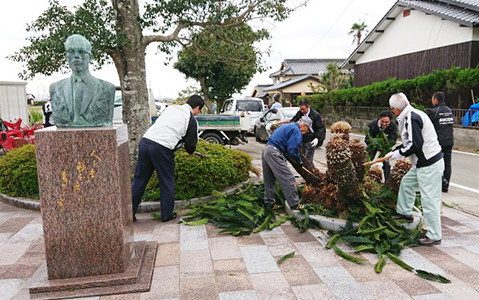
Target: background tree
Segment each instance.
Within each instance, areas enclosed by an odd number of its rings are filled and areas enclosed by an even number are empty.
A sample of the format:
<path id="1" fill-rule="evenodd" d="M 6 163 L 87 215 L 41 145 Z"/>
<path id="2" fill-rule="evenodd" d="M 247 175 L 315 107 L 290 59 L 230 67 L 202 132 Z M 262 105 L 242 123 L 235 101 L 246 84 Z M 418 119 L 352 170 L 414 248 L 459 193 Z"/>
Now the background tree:
<path id="1" fill-rule="evenodd" d="M 283 21 L 292 10 L 285 5 L 286 0 L 234 0 L 230 1 L 214 0 L 197 0 L 193 1 L 175 0 L 145 0 L 145 13 L 140 16 L 138 0 L 88 0 L 71 11 L 56 0 L 49 0 L 49 6 L 26 30 L 32 34 L 27 40 L 32 44 L 22 48 L 11 56 L 13 60 L 25 63 L 25 70 L 18 75 L 25 80 L 40 74 L 50 75 L 57 71 L 67 71 L 63 44 L 67 37 L 74 33 L 82 34 L 92 43 L 94 68 L 98 68 L 107 63 L 113 62 L 117 70 L 122 88 L 123 108 L 123 119 L 128 126 L 131 167 L 136 163 L 137 145 L 150 123 L 148 113 L 148 94 L 145 73 L 145 49 L 151 43 L 157 42 L 159 50 L 170 54 L 179 43 L 188 43 L 188 37 L 205 27 L 234 27 L 254 19 L 272 18 L 273 21 Z M 148 31 L 152 34 L 143 34 Z"/>
<path id="2" fill-rule="evenodd" d="M 316 93 L 326 93 L 330 91 L 338 90 L 348 88 L 352 86 L 353 75 L 351 74 L 343 73 L 339 65 L 335 62 L 331 62 L 327 67 L 327 72 L 320 76 L 319 80 L 321 80 L 319 84 L 315 85 L 311 83 L 309 87 Z"/>
<path id="3" fill-rule="evenodd" d="M 235 27 L 209 27 L 193 36 L 190 44 L 185 46 L 178 54 L 178 60 L 173 66 L 190 78 L 196 79 L 200 83 L 201 89 L 207 106 L 211 111 L 211 101 L 216 100 L 221 106 L 221 102 L 229 97 L 236 92 L 240 92 L 243 87 L 247 85 L 255 73 L 264 70 L 261 64 L 262 53 L 253 47 L 253 43 L 269 37 L 269 33 L 265 30 L 259 30 L 255 32 L 248 24 L 243 24 Z"/>
<path id="4" fill-rule="evenodd" d="M 175 101 L 173 101 L 173 104 L 177 104 L 180 105 L 185 104 L 190 96 L 196 94 L 201 96 L 204 97 L 201 90 L 198 86 L 194 85 L 191 85 L 183 89 L 179 92 L 177 97 Z"/>
<path id="5" fill-rule="evenodd" d="M 331 62 L 327 67 L 327 72 L 322 75 L 320 81 L 324 86 L 327 92 L 337 90 L 343 89 L 351 86 L 352 80 L 352 75 L 343 73 L 339 65 L 335 62 Z"/>
<path id="6" fill-rule="evenodd" d="M 353 34 L 353 44 L 356 40 L 358 46 L 360 45 L 362 36 L 363 36 L 363 31 L 366 35 L 367 33 L 367 29 L 366 31 L 367 26 L 365 23 L 365 21 L 361 22 L 363 23 L 354 23 L 351 28 L 349 34 Z"/>

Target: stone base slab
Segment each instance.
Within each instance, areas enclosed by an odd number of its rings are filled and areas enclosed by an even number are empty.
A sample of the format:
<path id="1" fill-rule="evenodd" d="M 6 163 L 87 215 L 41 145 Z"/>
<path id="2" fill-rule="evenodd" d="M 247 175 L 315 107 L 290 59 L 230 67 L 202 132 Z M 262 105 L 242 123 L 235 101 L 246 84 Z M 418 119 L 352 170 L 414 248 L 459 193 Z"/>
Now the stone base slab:
<path id="1" fill-rule="evenodd" d="M 137 242 L 132 245 L 132 256 L 126 270 L 122 273 L 72 278 L 50 280 L 46 280 L 35 283 L 30 287 L 30 295 L 31 299 L 60 299 L 86 297 L 119 294 L 142 292 L 146 292 L 150 290 L 156 255 L 158 244 L 155 242 Z"/>

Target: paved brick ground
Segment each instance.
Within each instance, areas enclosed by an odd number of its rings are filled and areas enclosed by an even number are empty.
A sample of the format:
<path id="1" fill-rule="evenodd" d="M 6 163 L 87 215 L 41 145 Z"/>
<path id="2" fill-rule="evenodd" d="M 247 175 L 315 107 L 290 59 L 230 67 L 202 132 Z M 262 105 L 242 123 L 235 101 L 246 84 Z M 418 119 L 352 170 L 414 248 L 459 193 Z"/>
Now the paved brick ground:
<path id="1" fill-rule="evenodd" d="M 452 284 L 441 284 L 424 280 L 390 262 L 386 265 L 382 274 L 376 274 L 372 268 L 377 258 L 371 254 L 362 254 L 369 261 L 361 266 L 346 261 L 324 247 L 326 237 L 323 231 L 311 231 L 301 234 L 289 223 L 271 231 L 244 237 L 220 236 L 217 229 L 210 225 L 191 227 L 178 224 L 173 221 L 162 223 L 152 220 L 149 214 L 140 215 L 138 222 L 134 224 L 136 240 L 155 241 L 159 244 L 151 290 L 147 293 L 87 298 L 90 299 L 196 299 L 362 299 L 479 299 L 479 218 L 445 206 L 442 217 L 444 236 L 442 246 L 409 248 L 400 255 L 410 265 L 442 274 L 452 280 Z M 0 202 L 0 299 L 29 299 L 28 286 L 46 273 L 46 266 L 40 213 L 14 207 Z M 279 265 L 275 262 L 278 258 L 293 251 L 297 252 L 295 257 Z"/>
<path id="2" fill-rule="evenodd" d="M 474 194 L 462 192 L 452 187 L 448 194 L 442 194 L 442 201 L 458 209 L 443 207 L 442 212 L 443 240 L 441 246 L 408 248 L 402 252 L 401 259 L 414 267 L 441 274 L 451 280 L 452 284 L 443 284 L 424 280 L 388 261 L 381 274 L 376 274 L 372 268 L 378 259 L 372 254 L 361 254 L 368 262 L 360 265 L 346 261 L 324 247 L 327 240 L 325 232 L 313 230 L 302 234 L 289 223 L 271 231 L 244 237 L 235 237 L 218 234 L 218 229 L 209 224 L 195 227 L 190 227 L 178 224 L 173 220 L 167 223 L 154 222 L 149 214 L 140 214 L 138 222 L 134 223 L 135 240 L 155 241 L 159 244 L 151 289 L 148 293 L 93 297 L 87 300 L 200 299 L 240 300 L 247 299 L 403 299 L 430 300 L 455 299 L 462 300 L 479 299 L 479 217 L 479 202 Z M 28 287 L 39 278 L 46 277 L 46 266 L 40 213 L 14 207 L 0 202 L 0 299 L 29 299 Z M 261 169 L 259 154 L 262 148 L 251 144 L 246 151 L 254 156 L 253 165 Z M 280 257 L 292 251 L 296 253 L 295 257 L 278 266 L 276 262 Z M 317 151 L 317 166 L 324 167 L 320 162 L 323 152 Z"/>

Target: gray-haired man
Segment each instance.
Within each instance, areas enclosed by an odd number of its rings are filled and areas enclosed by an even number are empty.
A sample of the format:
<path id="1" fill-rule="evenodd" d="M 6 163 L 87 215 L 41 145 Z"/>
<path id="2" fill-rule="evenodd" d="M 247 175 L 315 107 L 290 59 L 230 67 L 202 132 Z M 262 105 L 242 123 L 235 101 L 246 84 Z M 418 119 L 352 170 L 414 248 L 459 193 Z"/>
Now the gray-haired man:
<path id="1" fill-rule="evenodd" d="M 391 156 L 391 159 L 400 159 L 404 157 L 409 157 L 413 165 L 412 167 L 401 180 L 396 209 L 397 214 L 396 219 L 405 219 L 411 222 L 413 221 L 412 210 L 415 202 L 416 190 L 420 190 L 425 226 L 428 231 L 425 237 L 419 239 L 419 244 L 426 246 L 439 245 L 442 238 L 440 208 L 441 208 L 441 195 L 442 175 L 444 168 L 443 156 L 433 124 L 427 115 L 423 112 L 413 108 L 410 104 L 406 96 L 402 92 L 391 96 L 389 100 L 389 104 L 399 123 L 399 129 L 403 143 L 385 156 Z"/>

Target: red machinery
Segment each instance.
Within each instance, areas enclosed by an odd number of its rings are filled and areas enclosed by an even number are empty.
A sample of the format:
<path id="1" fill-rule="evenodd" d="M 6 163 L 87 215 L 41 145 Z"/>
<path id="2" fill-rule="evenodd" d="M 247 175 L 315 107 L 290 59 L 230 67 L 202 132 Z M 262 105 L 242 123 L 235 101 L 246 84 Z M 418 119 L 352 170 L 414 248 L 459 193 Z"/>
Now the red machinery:
<path id="1" fill-rule="evenodd" d="M 0 128 L 4 128 L 0 132 L 0 149 L 3 148 L 8 151 L 9 150 L 20 147 L 26 144 L 34 144 L 34 132 L 39 126 L 30 127 L 26 126 L 21 128 L 22 121 L 21 117 L 14 123 L 0 120 Z"/>

